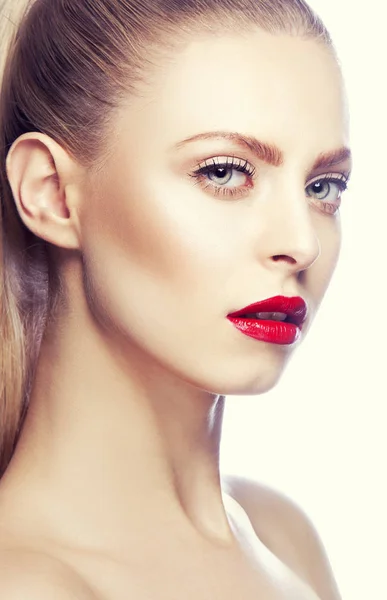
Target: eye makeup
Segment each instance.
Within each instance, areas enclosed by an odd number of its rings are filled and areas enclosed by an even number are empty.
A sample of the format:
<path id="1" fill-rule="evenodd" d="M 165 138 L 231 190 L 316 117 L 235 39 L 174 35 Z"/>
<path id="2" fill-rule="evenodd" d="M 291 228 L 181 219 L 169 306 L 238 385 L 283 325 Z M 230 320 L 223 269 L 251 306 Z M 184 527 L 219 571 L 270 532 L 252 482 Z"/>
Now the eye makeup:
<path id="1" fill-rule="evenodd" d="M 193 172 L 189 174 L 195 181 L 195 185 L 200 185 L 202 189 L 216 196 L 235 198 L 242 198 L 249 194 L 254 187 L 256 169 L 248 160 L 233 156 L 216 156 L 201 161 Z M 340 207 L 342 195 L 347 188 L 350 173 L 341 173 L 337 172 L 318 175 L 305 185 L 305 195 L 318 209 L 327 214 L 334 215 Z"/>
<path id="2" fill-rule="evenodd" d="M 305 189 L 307 198 L 311 199 L 312 203 L 316 205 L 321 211 L 331 215 L 336 214 L 340 207 L 343 193 L 347 190 L 349 178 L 349 174 L 339 173 L 330 173 L 315 178 L 315 179 L 308 183 Z"/>
<path id="3" fill-rule="evenodd" d="M 253 186 L 253 180 L 256 170 L 254 166 L 245 159 L 242 159 L 235 156 L 220 156 L 207 159 L 201 162 L 190 176 L 195 179 L 197 184 L 201 185 L 204 189 L 209 191 L 216 195 L 226 197 L 243 197 Z"/>

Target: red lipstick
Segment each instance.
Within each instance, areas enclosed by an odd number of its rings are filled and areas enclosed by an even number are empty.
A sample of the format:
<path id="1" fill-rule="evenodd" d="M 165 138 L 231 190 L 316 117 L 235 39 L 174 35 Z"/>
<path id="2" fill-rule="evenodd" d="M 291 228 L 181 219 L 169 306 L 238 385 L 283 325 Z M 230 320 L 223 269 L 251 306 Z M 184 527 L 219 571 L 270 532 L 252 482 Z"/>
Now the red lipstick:
<path id="1" fill-rule="evenodd" d="M 250 305 L 227 316 L 228 320 L 242 333 L 255 339 L 275 344 L 286 345 L 290 345 L 296 342 L 299 338 L 301 334 L 301 328 L 307 317 L 307 306 L 304 300 L 300 297 L 291 297 L 277 296 Z"/>

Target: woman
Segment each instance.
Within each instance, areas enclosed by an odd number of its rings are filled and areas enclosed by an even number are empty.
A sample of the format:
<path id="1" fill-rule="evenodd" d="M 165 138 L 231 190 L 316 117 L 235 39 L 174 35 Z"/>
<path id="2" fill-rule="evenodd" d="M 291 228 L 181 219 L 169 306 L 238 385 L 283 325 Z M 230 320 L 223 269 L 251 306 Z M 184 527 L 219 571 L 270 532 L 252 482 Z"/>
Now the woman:
<path id="1" fill-rule="evenodd" d="M 271 490 L 246 481 L 221 479 L 218 458 L 225 395 L 258 394 L 273 387 L 310 324 L 334 271 L 340 244 L 339 205 L 350 174 L 346 105 L 341 75 L 328 32 L 302 0 L 226 0 L 132 2 L 128 0 L 37 0 L 29 6 L 9 50 L 1 95 L 2 309 L 2 478 L 0 486 L 1 551 L 1 598 L 158 599 L 185 598 L 335 600 L 340 597 L 324 551 L 312 524 L 293 503 Z"/>

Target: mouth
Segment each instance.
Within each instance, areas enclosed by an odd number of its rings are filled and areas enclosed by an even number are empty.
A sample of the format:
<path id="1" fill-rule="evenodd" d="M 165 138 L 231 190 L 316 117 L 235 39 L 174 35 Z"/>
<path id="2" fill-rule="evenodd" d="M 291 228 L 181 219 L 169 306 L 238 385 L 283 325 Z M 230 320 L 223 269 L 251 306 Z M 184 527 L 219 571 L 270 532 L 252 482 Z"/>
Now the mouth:
<path id="1" fill-rule="evenodd" d="M 255 339 L 272 343 L 286 345 L 292 344 L 299 339 L 303 325 L 307 317 L 307 306 L 305 301 L 300 297 L 291 297 L 277 296 L 252 304 L 232 313 L 227 316 L 228 320 L 240 331 L 246 335 Z"/>

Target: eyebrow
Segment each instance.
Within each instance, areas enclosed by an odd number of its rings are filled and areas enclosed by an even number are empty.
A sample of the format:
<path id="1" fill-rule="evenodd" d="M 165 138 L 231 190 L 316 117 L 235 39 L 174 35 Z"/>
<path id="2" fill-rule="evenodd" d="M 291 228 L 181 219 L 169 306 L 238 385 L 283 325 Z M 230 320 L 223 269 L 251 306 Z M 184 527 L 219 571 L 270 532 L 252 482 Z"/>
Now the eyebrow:
<path id="1" fill-rule="evenodd" d="M 337 165 L 347 160 L 351 159 L 352 154 L 350 149 L 346 147 L 343 147 L 336 150 L 329 152 L 320 154 L 316 160 L 313 166 L 313 170 L 324 168 L 329 168 Z"/>
<path id="2" fill-rule="evenodd" d="M 202 133 L 189 137 L 178 143 L 175 147 L 180 148 L 195 141 L 219 139 L 231 141 L 243 148 L 248 147 L 259 159 L 268 164 L 277 167 L 281 166 L 284 162 L 284 154 L 277 146 L 260 141 L 255 137 L 232 132 L 217 131 L 213 132 Z M 332 167 L 351 158 L 351 150 L 347 147 L 343 147 L 332 151 L 320 154 L 317 158 L 313 166 L 312 170 Z"/>

